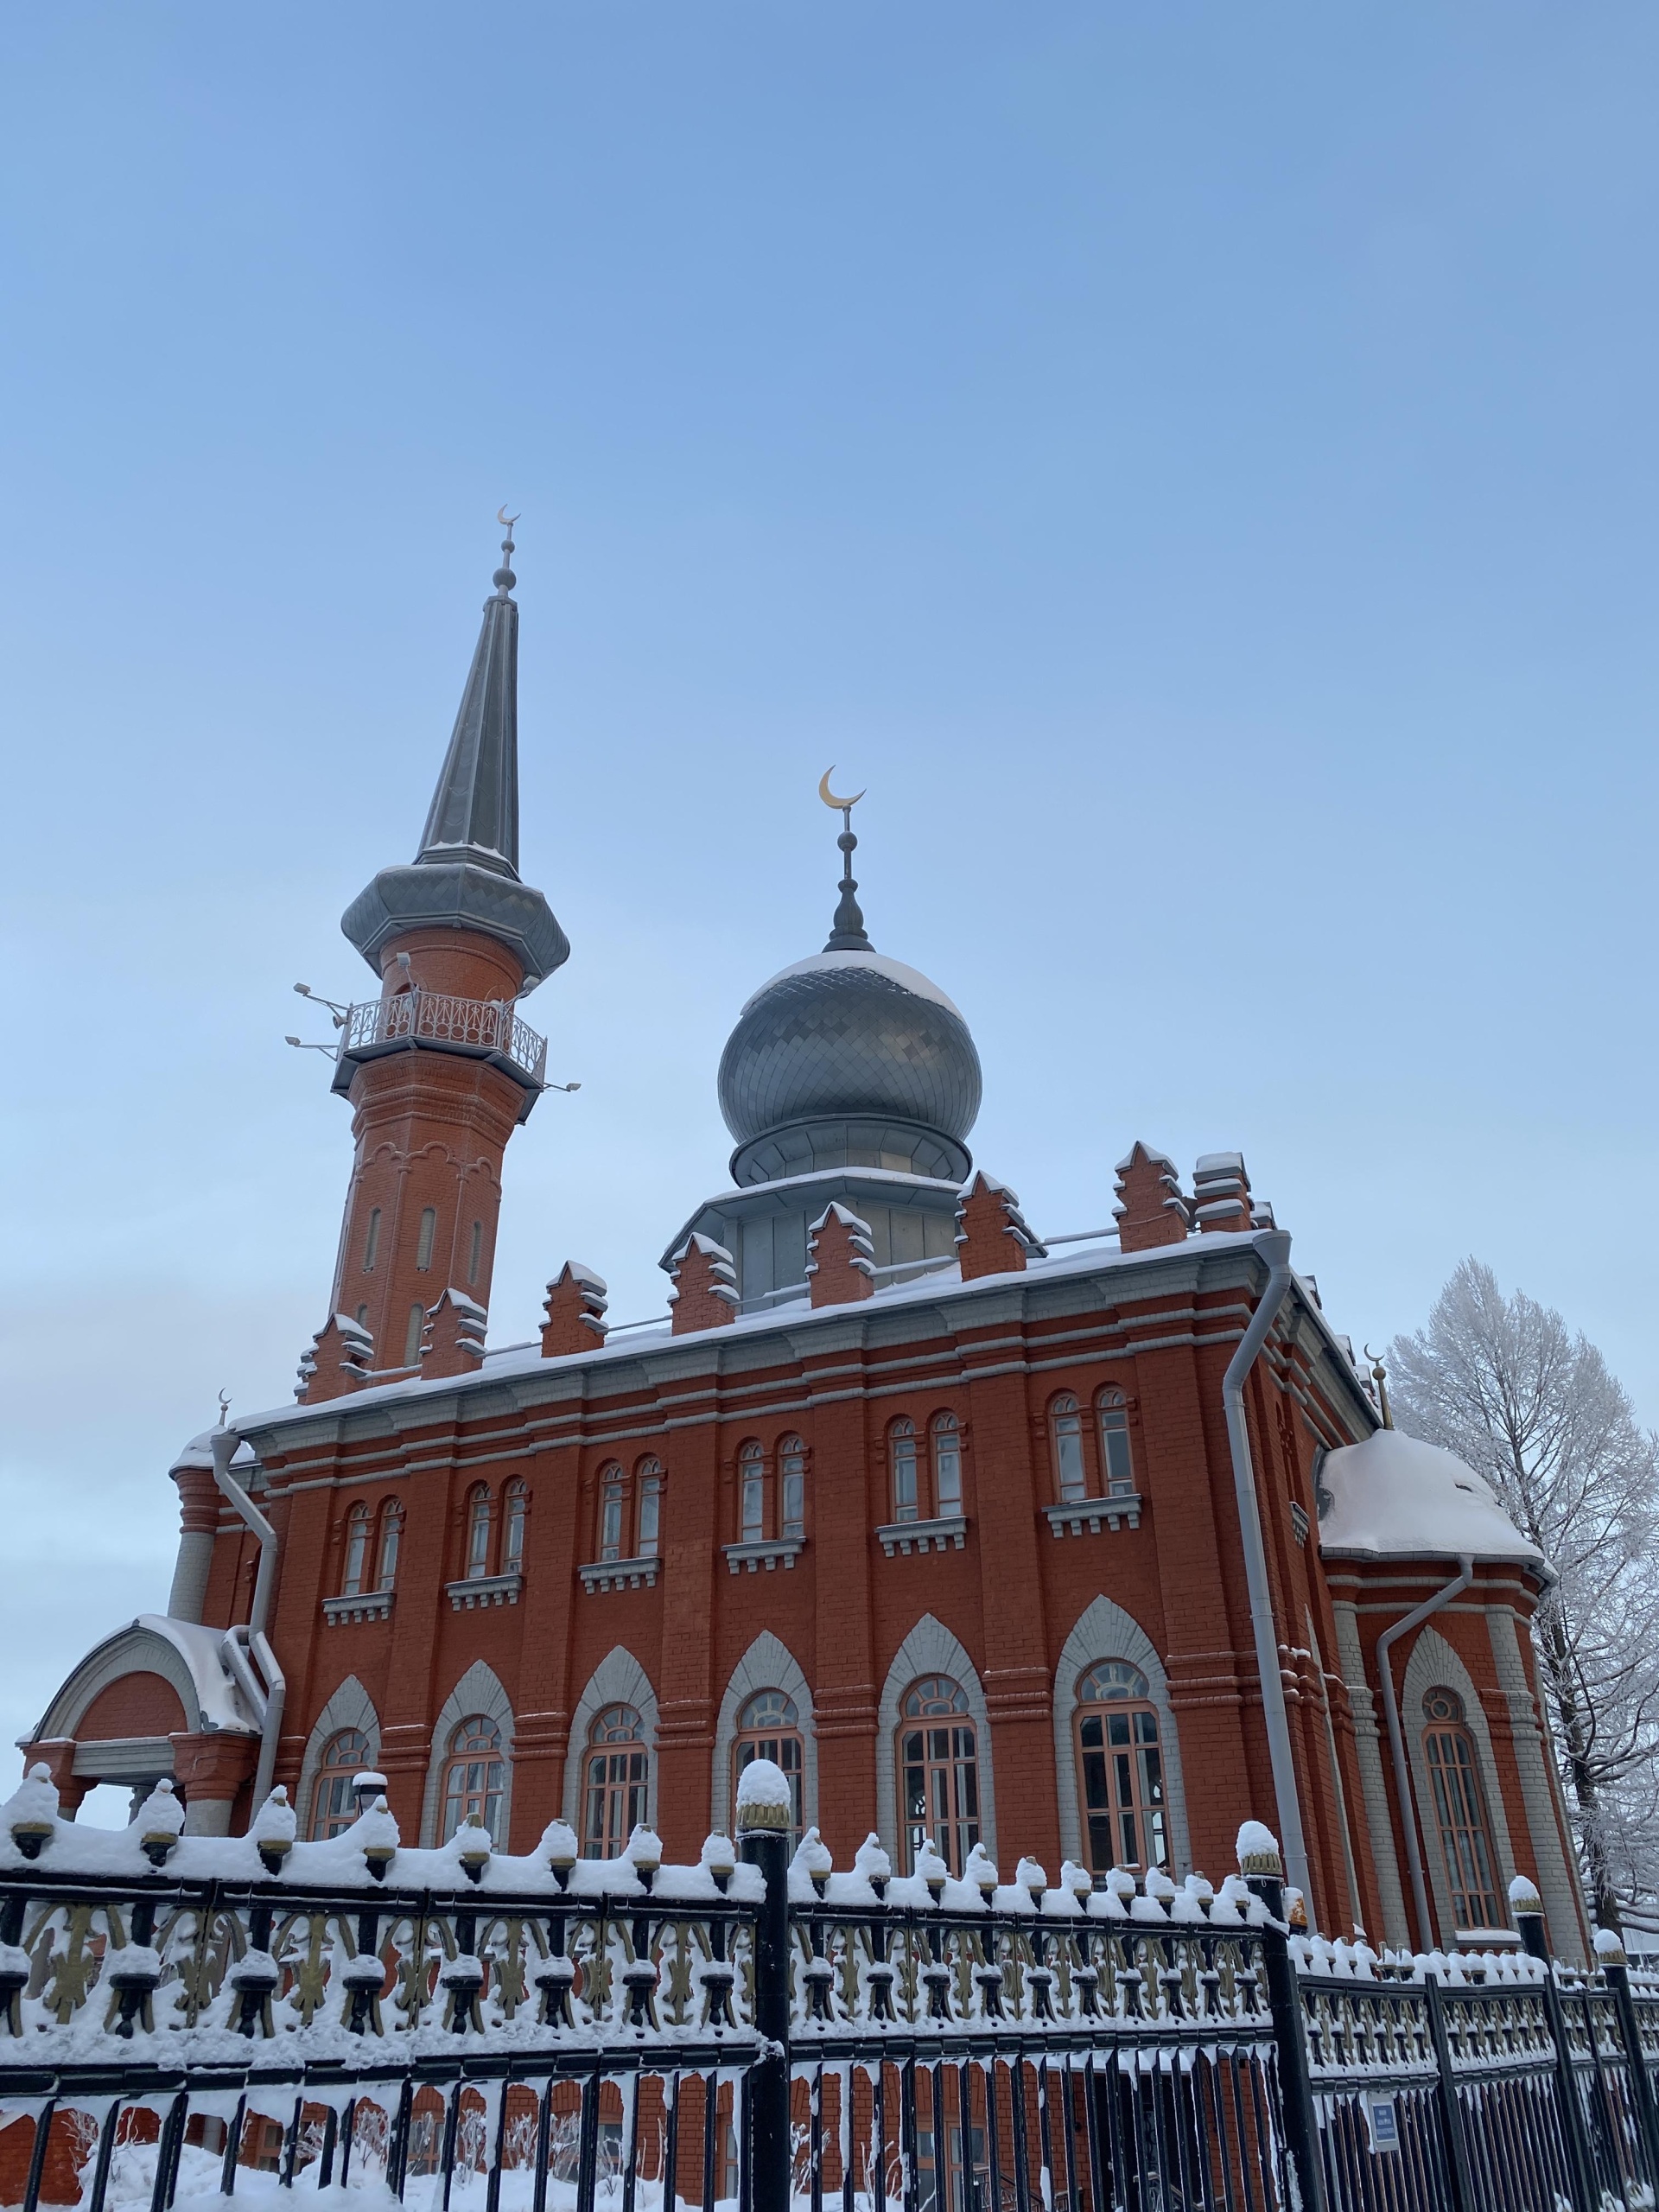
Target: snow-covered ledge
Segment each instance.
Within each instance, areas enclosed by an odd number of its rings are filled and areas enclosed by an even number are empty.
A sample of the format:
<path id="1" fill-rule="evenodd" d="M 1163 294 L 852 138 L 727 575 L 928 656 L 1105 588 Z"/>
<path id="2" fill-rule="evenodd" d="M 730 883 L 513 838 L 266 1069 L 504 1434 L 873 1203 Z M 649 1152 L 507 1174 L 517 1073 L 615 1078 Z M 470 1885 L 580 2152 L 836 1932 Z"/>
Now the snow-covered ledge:
<path id="1" fill-rule="evenodd" d="M 663 1562 L 658 1554 L 648 1554 L 623 1560 L 588 1563 L 579 1566 L 578 1572 L 586 1589 L 590 1592 L 619 1588 L 654 1587 Z"/>
<path id="2" fill-rule="evenodd" d="M 879 1526 L 875 1532 L 887 1556 L 935 1549 L 943 1553 L 952 1545 L 958 1550 L 964 1548 L 968 1521 L 963 1515 Z"/>
<path id="3" fill-rule="evenodd" d="M 331 1625 L 388 1618 L 393 1611 L 394 1592 L 388 1590 L 323 1598 L 321 1604 L 325 1621 Z"/>
<path id="4" fill-rule="evenodd" d="M 1085 1499 L 1043 1508 L 1053 1536 L 1058 1540 L 1066 1535 L 1099 1535 L 1103 1526 L 1115 1532 L 1126 1523 L 1132 1530 L 1139 1528 L 1143 1503 L 1138 1493 Z"/>
<path id="5" fill-rule="evenodd" d="M 781 1565 L 785 1570 L 792 1569 L 795 1560 L 804 1547 L 804 1538 L 799 1535 L 727 1544 L 721 1548 L 731 1573 L 736 1575 L 746 1567 L 751 1574 L 763 1567 L 770 1573 Z"/>
<path id="6" fill-rule="evenodd" d="M 523 1573 L 517 1569 L 500 1574 L 469 1578 L 448 1584 L 446 1591 L 454 1611 L 518 1604 L 523 1583 Z"/>

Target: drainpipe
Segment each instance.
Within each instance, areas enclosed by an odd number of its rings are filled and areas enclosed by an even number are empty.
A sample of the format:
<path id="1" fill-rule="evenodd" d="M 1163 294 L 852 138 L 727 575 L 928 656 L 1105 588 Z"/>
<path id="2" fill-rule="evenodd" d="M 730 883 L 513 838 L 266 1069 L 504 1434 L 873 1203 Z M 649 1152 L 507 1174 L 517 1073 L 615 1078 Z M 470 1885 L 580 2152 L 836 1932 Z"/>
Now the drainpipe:
<path id="1" fill-rule="evenodd" d="M 1245 1565 L 1252 1628 L 1268 1744 L 1279 1830 L 1289 1878 L 1312 1905 L 1313 1895 L 1305 1844 L 1256 1486 L 1243 1395 L 1244 1383 L 1278 1314 L 1291 1282 L 1289 1232 L 1273 1230 L 1257 1236 L 1255 1248 L 1269 1267 L 1269 1276 L 1250 1323 L 1225 1372 L 1223 1391 Z"/>
<path id="2" fill-rule="evenodd" d="M 1423 1948 L 1433 1949 L 1435 1932 L 1429 1911 L 1417 1825 L 1416 1808 L 1391 1669 L 1391 1648 L 1401 1637 L 1417 1627 L 1471 1583 L 1474 1570 L 1472 1555 L 1459 1554 L 1459 1575 L 1378 1637 L 1376 1657 L 1414 1906 Z"/>
<path id="3" fill-rule="evenodd" d="M 286 1681 L 265 1634 L 279 1545 L 276 1531 L 230 1471 L 230 1461 L 242 1440 L 236 1433 L 222 1427 L 212 1433 L 211 1446 L 216 1484 L 260 1544 L 260 1557 L 247 1629 L 226 1630 L 221 1649 L 233 1673 L 261 1717 L 261 1745 L 252 1800 L 256 1810 L 270 1791 L 285 1699 Z M 262 1688 L 249 1663 L 250 1656 L 264 1680 Z"/>

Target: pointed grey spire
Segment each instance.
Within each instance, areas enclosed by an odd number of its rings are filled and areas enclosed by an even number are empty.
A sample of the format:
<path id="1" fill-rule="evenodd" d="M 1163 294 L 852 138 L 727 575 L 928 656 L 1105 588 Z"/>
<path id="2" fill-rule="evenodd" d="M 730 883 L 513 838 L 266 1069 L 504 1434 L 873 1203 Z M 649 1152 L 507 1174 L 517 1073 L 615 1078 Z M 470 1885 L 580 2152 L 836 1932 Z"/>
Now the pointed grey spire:
<path id="1" fill-rule="evenodd" d="M 433 798 L 416 863 L 438 866 L 461 860 L 517 879 L 518 868 L 517 677 L 518 608 L 509 594 L 517 580 L 510 564 L 514 550 L 511 523 L 502 544 L 503 563 L 494 573 L 495 594 L 485 603 L 482 624 L 454 728 Z"/>
<path id="2" fill-rule="evenodd" d="M 836 842 L 843 855 L 843 874 L 839 886 L 840 898 L 833 919 L 832 930 L 823 949 L 826 952 L 847 950 L 874 950 L 865 928 L 863 915 L 855 895 L 858 886 L 851 873 L 852 855 L 858 841 L 850 826 L 850 804 L 842 809 L 844 827 Z"/>
<path id="3" fill-rule="evenodd" d="M 518 870 L 517 663 L 518 608 L 510 595 L 513 585 L 512 525 L 503 511 L 499 518 L 508 530 L 467 683 L 415 862 L 382 869 L 342 917 L 343 931 L 378 973 L 386 948 L 410 930 L 444 926 L 491 935 L 517 953 L 529 983 L 547 977 L 569 957 L 569 943 L 542 893 L 521 883 Z"/>

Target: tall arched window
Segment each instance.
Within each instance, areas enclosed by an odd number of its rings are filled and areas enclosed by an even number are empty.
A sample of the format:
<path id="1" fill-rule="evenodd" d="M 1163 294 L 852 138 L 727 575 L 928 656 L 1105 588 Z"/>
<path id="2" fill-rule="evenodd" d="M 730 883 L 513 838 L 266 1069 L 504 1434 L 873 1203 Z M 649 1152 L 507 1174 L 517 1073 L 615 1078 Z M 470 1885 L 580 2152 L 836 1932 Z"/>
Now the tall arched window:
<path id="1" fill-rule="evenodd" d="M 906 1830 L 906 1868 L 913 1872 L 918 1852 L 931 1842 L 956 1877 L 961 1875 L 967 1855 L 981 1839 L 976 1730 L 968 1715 L 967 1696 L 959 1684 L 946 1676 L 931 1676 L 914 1683 L 902 1701 L 899 1749 L 899 1776 Z"/>
<path id="2" fill-rule="evenodd" d="M 1058 1502 L 1067 1503 L 1084 1500 L 1088 1491 L 1082 1437 L 1082 1420 L 1076 1398 L 1069 1393 L 1055 1397 L 1049 1411 Z"/>
<path id="3" fill-rule="evenodd" d="M 480 1714 L 464 1719 L 452 1732 L 444 1774 L 442 1838 L 447 1840 L 474 1814 L 480 1818 L 498 1846 L 504 1840 L 500 1830 L 505 1766 L 499 1728 L 486 1716 Z"/>
<path id="4" fill-rule="evenodd" d="M 637 1504 L 635 1557 L 655 1557 L 659 1548 L 663 1476 L 659 1463 L 652 1458 L 641 1461 L 636 1471 Z"/>
<path id="5" fill-rule="evenodd" d="M 370 1508 L 365 1504 L 358 1504 L 352 1509 L 347 1519 L 341 1593 L 346 1595 L 358 1595 L 364 1590 L 372 1522 Z"/>
<path id="6" fill-rule="evenodd" d="M 492 1519 L 492 1500 L 488 1488 L 481 1484 L 474 1489 L 468 1501 L 465 1574 L 468 1580 L 486 1576 L 490 1570 L 490 1549 Z"/>
<path id="7" fill-rule="evenodd" d="M 436 1210 L 429 1206 L 423 1210 L 419 1222 L 416 1264 L 417 1271 L 429 1271 L 432 1261 L 437 1220 Z"/>
<path id="8" fill-rule="evenodd" d="M 791 1852 L 799 1842 L 804 1826 L 804 1748 L 797 1706 L 784 1692 L 770 1688 L 759 1693 L 742 1707 L 734 1745 L 734 1792 L 744 1767 L 755 1758 L 768 1759 L 779 1767 L 788 1779 L 791 1796 L 791 1823 L 789 1846 Z"/>
<path id="9" fill-rule="evenodd" d="M 382 1210 L 377 1206 L 371 1210 L 367 1224 L 362 1263 L 363 1272 L 373 1271 L 377 1260 L 382 1216 Z"/>
<path id="10" fill-rule="evenodd" d="M 935 1515 L 940 1517 L 957 1516 L 962 1511 L 961 1437 L 956 1415 L 947 1411 L 936 1414 L 931 1425 Z"/>
<path id="11" fill-rule="evenodd" d="M 425 1307 L 418 1300 L 411 1306 L 408 1320 L 403 1364 L 406 1369 L 420 1364 L 423 1337 L 425 1321 Z"/>
<path id="12" fill-rule="evenodd" d="M 1166 1810 L 1158 1717 L 1145 1675 L 1127 1661 L 1109 1658 L 1096 1663 L 1079 1678 L 1075 1722 L 1081 1815 L 1090 1871 L 1102 1873 L 1115 1866 L 1151 1867 L 1168 1863 Z"/>
<path id="13" fill-rule="evenodd" d="M 783 1439 L 778 1446 L 781 1497 L 780 1534 L 785 1537 L 804 1537 L 804 1489 L 806 1455 L 803 1442 L 798 1436 L 791 1435 Z"/>
<path id="14" fill-rule="evenodd" d="M 312 1840 L 325 1840 L 343 1832 L 355 1821 L 359 1813 L 352 1785 L 356 1774 L 371 1767 L 373 1750 L 366 1735 L 358 1729 L 347 1729 L 334 1735 L 324 1747 L 313 1791 L 310 1833 Z"/>
<path id="15" fill-rule="evenodd" d="M 1132 1497 L 1136 1490 L 1131 1454 L 1127 1404 L 1122 1390 L 1109 1387 L 1099 1392 L 1096 1402 L 1105 1496 L 1109 1497 Z"/>
<path id="16" fill-rule="evenodd" d="M 593 1859 L 619 1856 L 633 1827 L 647 1820 L 647 1760 L 641 1716 L 633 1707 L 618 1703 L 601 1711 L 593 1722 L 584 1758 L 583 1856 Z"/>
<path id="17" fill-rule="evenodd" d="M 766 1535 L 766 1471 L 763 1448 L 758 1440 L 750 1440 L 741 1447 L 738 1459 L 739 1517 L 740 1541 L 747 1543 L 761 1541 Z"/>
<path id="18" fill-rule="evenodd" d="M 394 1501 L 388 1503 L 383 1511 L 376 1586 L 381 1592 L 394 1590 L 404 1516 L 403 1505 Z"/>
<path id="19" fill-rule="evenodd" d="M 522 1571 L 529 1497 L 527 1486 L 523 1480 L 516 1478 L 508 1484 L 504 1494 L 504 1517 L 501 1567 L 503 1573 Z"/>
<path id="20" fill-rule="evenodd" d="M 1439 1685 L 1425 1694 L 1423 1748 L 1431 1781 L 1442 1853 L 1452 1891 L 1456 1925 L 1459 1929 L 1501 1925 L 1495 1866 L 1474 1739 L 1467 1726 L 1463 1701 L 1454 1690 Z"/>
<path id="21" fill-rule="evenodd" d="M 918 1489 L 918 1466 L 915 1430 L 913 1421 L 903 1418 L 892 1423 L 888 1431 L 893 1521 L 898 1523 L 915 1522 L 920 1517 Z"/>
<path id="22" fill-rule="evenodd" d="M 603 1470 L 600 1480 L 600 1497 L 599 1557 L 601 1561 L 616 1561 L 622 1557 L 625 1484 L 622 1468 L 613 1464 Z"/>

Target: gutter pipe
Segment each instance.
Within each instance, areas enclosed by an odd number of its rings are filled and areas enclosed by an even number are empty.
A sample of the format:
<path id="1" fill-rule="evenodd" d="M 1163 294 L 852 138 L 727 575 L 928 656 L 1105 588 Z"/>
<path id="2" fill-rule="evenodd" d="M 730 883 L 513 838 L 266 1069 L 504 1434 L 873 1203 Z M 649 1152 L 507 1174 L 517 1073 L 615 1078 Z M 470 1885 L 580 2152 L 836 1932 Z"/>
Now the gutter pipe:
<path id="1" fill-rule="evenodd" d="M 1268 1744 L 1279 1830 L 1289 1879 L 1312 1904 L 1312 1894 L 1258 1498 L 1243 1395 L 1244 1383 L 1279 1313 L 1292 1280 L 1289 1233 L 1271 1230 L 1255 1238 L 1255 1249 L 1269 1268 L 1269 1276 L 1250 1323 L 1227 1369 L 1223 1390 L 1245 1565 L 1252 1628 Z"/>
<path id="2" fill-rule="evenodd" d="M 221 1427 L 210 1437 L 214 1478 L 219 1489 L 260 1544 L 260 1557 L 246 1630 L 227 1629 L 221 1645 L 232 1670 L 260 1714 L 261 1743 L 253 1793 L 254 1809 L 263 1803 L 271 1788 L 286 1693 L 285 1678 L 265 1634 L 279 1547 L 276 1531 L 230 1473 L 230 1463 L 242 1440 L 234 1431 Z M 250 1655 L 264 1679 L 264 1689 L 260 1690 L 249 1662 Z"/>
<path id="3" fill-rule="evenodd" d="M 1376 1656 L 1414 1903 L 1423 1949 L 1434 1949 L 1434 1930 L 1429 1910 L 1417 1822 L 1416 1807 L 1391 1669 L 1391 1649 L 1398 1638 L 1417 1627 L 1471 1583 L 1475 1568 L 1471 1554 L 1459 1554 L 1459 1573 L 1436 1592 L 1378 1637 Z"/>

